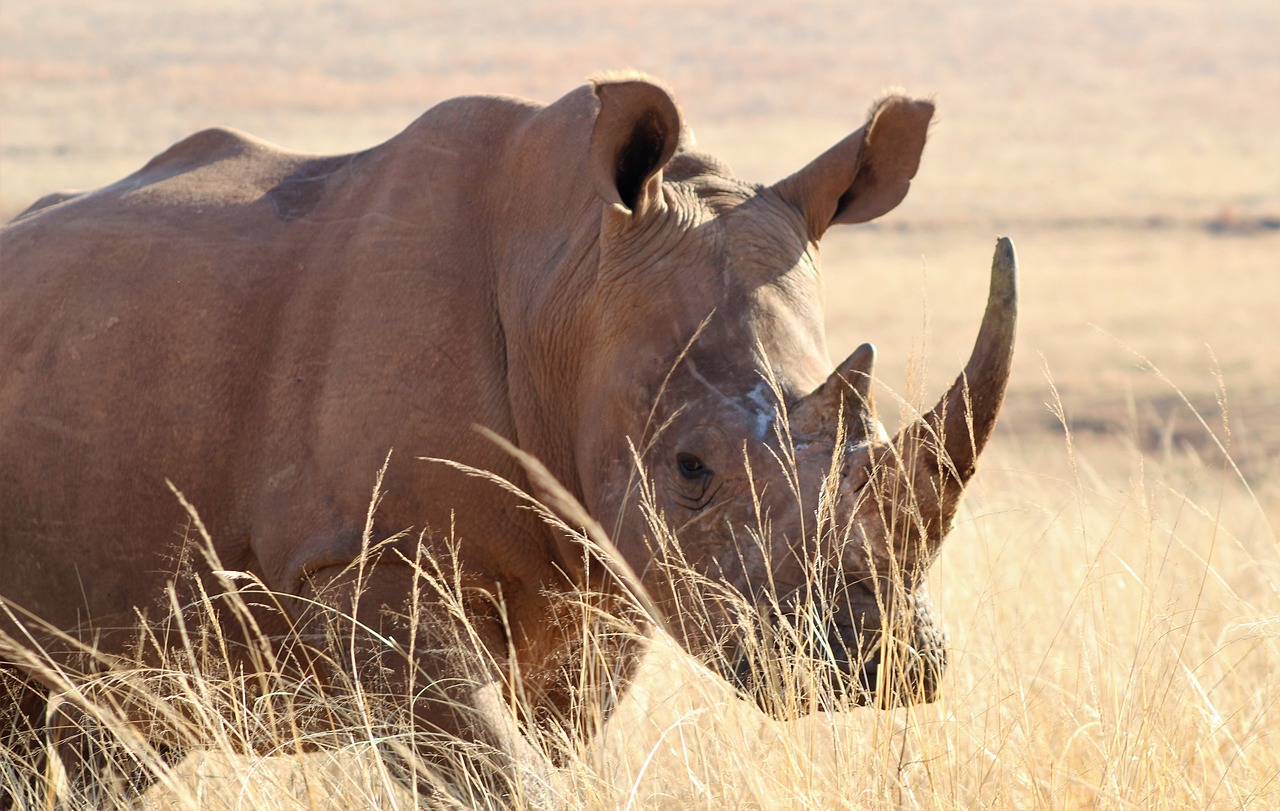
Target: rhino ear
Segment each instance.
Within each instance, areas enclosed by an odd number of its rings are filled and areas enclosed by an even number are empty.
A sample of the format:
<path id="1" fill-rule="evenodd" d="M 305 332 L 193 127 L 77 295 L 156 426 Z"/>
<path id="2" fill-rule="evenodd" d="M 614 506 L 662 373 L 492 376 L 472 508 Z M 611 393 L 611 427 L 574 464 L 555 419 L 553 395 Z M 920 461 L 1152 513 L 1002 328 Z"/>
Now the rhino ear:
<path id="1" fill-rule="evenodd" d="M 934 106 L 932 101 L 910 99 L 900 96 L 888 96 L 875 104 L 866 124 L 824 153 L 804 168 L 773 186 L 779 195 L 802 213 L 807 223 L 810 239 L 817 240 L 832 224 L 865 222 L 887 213 L 902 201 L 918 168 Z"/>
<path id="2" fill-rule="evenodd" d="M 661 199 L 660 189 L 662 169 L 675 153 L 680 140 L 681 126 L 678 107 L 667 91 L 646 79 L 599 80 L 592 86 L 600 105 L 595 121 L 589 148 L 589 166 L 593 181 L 601 197 L 608 203 L 620 205 L 637 215 L 642 214 Z"/>

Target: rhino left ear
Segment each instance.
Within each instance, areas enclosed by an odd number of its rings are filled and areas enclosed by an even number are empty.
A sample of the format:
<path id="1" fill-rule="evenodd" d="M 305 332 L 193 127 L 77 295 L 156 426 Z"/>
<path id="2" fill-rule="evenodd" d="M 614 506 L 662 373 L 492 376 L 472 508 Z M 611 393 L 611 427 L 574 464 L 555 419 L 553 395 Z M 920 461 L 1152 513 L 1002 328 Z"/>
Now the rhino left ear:
<path id="1" fill-rule="evenodd" d="M 880 216 L 895 208 L 904 198 L 918 168 L 934 106 L 932 101 L 911 99 L 901 96 L 889 96 L 875 104 L 866 124 L 793 175 L 775 184 L 774 190 L 805 217 L 811 239 L 817 241 L 831 224 L 864 222 Z"/>
<path id="2" fill-rule="evenodd" d="M 639 216 L 660 200 L 661 171 L 674 154 L 680 141 L 681 125 L 678 107 L 666 90 L 646 79 L 597 81 L 592 88 L 600 105 L 595 121 L 589 148 L 589 166 L 593 181 L 601 197 L 608 203 L 620 205 Z"/>

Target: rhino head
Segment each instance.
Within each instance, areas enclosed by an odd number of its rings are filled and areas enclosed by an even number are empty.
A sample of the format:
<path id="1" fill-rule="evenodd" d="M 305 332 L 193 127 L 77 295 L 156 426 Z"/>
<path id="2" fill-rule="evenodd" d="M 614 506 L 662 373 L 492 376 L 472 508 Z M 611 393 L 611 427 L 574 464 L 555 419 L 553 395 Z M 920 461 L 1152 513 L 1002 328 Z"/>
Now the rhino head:
<path id="1" fill-rule="evenodd" d="M 797 173 L 769 187 L 743 183 L 721 163 L 689 148 L 675 103 L 663 89 L 642 80 L 596 83 L 599 106 L 589 153 L 593 180 L 603 202 L 597 281 L 584 311 L 591 322 L 592 345 L 575 404 L 577 473 L 586 504 L 661 607 L 675 636 L 748 694 L 807 696 L 819 682 L 828 694 L 881 705 L 934 699 L 946 660 L 945 637 L 930 613 L 923 576 L 952 524 L 962 492 L 993 429 L 1010 371 L 1016 308 L 1014 256 L 1008 240 L 998 242 L 988 305 L 969 364 L 937 405 L 890 438 L 874 416 L 870 394 L 874 348 L 864 344 L 834 369 L 824 344 L 817 242 L 830 225 L 868 221 L 900 203 L 917 168 L 934 105 L 893 95 L 876 103 L 866 124 Z"/>

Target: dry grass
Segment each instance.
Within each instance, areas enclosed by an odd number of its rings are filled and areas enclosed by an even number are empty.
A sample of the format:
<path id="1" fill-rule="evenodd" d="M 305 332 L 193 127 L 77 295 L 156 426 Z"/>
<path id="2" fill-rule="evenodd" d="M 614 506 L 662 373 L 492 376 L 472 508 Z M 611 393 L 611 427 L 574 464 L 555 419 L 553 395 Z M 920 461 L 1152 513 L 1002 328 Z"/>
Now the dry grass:
<path id="1" fill-rule="evenodd" d="M 1065 431 L 1058 443 L 1006 441 L 993 451 L 931 578 L 936 603 L 954 632 L 951 668 L 939 703 L 888 712 L 867 709 L 821 712 L 788 721 L 768 719 L 659 632 L 634 687 L 597 740 L 585 750 L 551 735 L 537 745 L 570 758 L 554 790 L 565 807 L 574 808 L 1170 808 L 1270 808 L 1280 799 L 1280 562 L 1276 531 L 1280 500 L 1275 476 L 1252 488 L 1223 453 L 1209 459 L 1171 447 L 1161 456 L 1144 455 L 1131 435 L 1078 441 Z M 194 755 L 171 771 L 144 747 L 136 751 L 161 774 L 160 785 L 145 796 L 144 808 L 396 808 L 413 804 L 409 792 L 385 778 L 386 742 L 401 734 L 381 716 L 376 691 L 324 693 L 282 677 L 257 690 L 211 668 L 193 651 L 219 647 L 195 644 L 148 671 L 126 671 L 122 679 L 147 685 L 138 699 L 162 723 L 211 742 L 213 751 Z M 345 720 L 320 754 L 290 755 L 300 741 L 291 713 L 311 713 L 317 705 Z M 488 803 L 485 767 L 461 758 L 459 768 L 477 789 L 467 804 Z M 114 730 L 109 702 L 87 702 Z M 273 696 L 244 709 L 244 694 Z M 281 757 L 239 754 L 252 747 Z"/>
<path id="2" fill-rule="evenodd" d="M 786 11 L 767 3 L 535 3 L 499 12 L 486 4 L 276 4 L 268 11 L 247 0 L 179 4 L 162 16 L 149 3 L 6 0 L 0 7 L 0 217 L 54 188 L 94 186 L 120 177 L 181 136 L 207 124 L 233 125 L 309 151 L 358 149 L 391 136 L 432 102 L 460 93 L 501 92 L 552 100 L 597 69 L 633 65 L 667 78 L 702 142 L 752 180 L 779 178 L 855 126 L 868 101 L 888 84 L 938 95 L 942 113 L 911 197 L 881 225 L 833 235 L 825 243 L 832 351 L 875 340 L 888 387 L 927 402 L 960 363 L 981 309 L 982 269 L 994 230 L 1017 238 L 1024 268 L 1022 332 L 1009 405 L 962 517 L 933 573 L 933 598 L 954 635 L 952 663 L 938 704 L 886 713 L 862 709 L 782 723 L 765 718 L 660 637 L 613 724 L 566 769 L 568 805 L 587 808 L 1270 808 L 1280 805 L 1280 448 L 1279 275 L 1280 156 L 1280 6 L 1251 2 L 1086 2 L 1042 5 L 821 2 Z M 387 783 L 366 734 L 326 753 L 265 758 L 235 753 L 250 720 L 212 697 L 225 684 L 182 682 L 205 711 L 219 751 L 190 756 L 145 797 L 143 808 L 405 808 L 408 795 Z"/>

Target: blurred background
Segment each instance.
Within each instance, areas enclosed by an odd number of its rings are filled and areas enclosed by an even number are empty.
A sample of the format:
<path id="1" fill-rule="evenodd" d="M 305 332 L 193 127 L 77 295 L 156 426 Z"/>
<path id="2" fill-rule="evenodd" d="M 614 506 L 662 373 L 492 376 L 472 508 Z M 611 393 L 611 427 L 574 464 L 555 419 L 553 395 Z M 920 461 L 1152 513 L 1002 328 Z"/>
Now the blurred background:
<path id="1" fill-rule="evenodd" d="M 824 242 L 831 352 L 839 358 L 864 339 L 879 345 L 885 389 L 916 401 L 933 397 L 960 367 L 980 315 L 990 248 L 997 233 L 1014 237 L 1024 266 L 1023 328 L 1006 432 L 1060 432 L 1059 420 L 1044 407 L 1052 380 L 1078 433 L 1122 434 L 1145 447 L 1205 451 L 1230 436 L 1232 454 L 1256 476 L 1274 469 L 1280 438 L 1280 139 L 1280 4 L 1266 0 L 1083 0 L 1074 3 L 822 2 L 789 5 L 751 0 L 497 3 L 486 1 L 152 2 L 141 0 L 5 0 L 0 6 L 0 215 L 9 218 L 48 190 L 98 186 L 128 173 L 184 135 L 211 125 L 232 126 L 304 152 L 359 150 L 394 135 L 430 105 L 454 95 L 491 92 L 552 101 L 601 69 L 639 68 L 666 80 L 704 149 L 718 154 L 747 179 L 768 183 L 790 173 L 860 124 L 870 103 L 888 87 L 937 98 L 939 113 L 914 190 L 899 209 L 870 226 L 836 230 Z M 1182 401 L 1183 394 L 1215 429 L 1207 433 Z"/>

